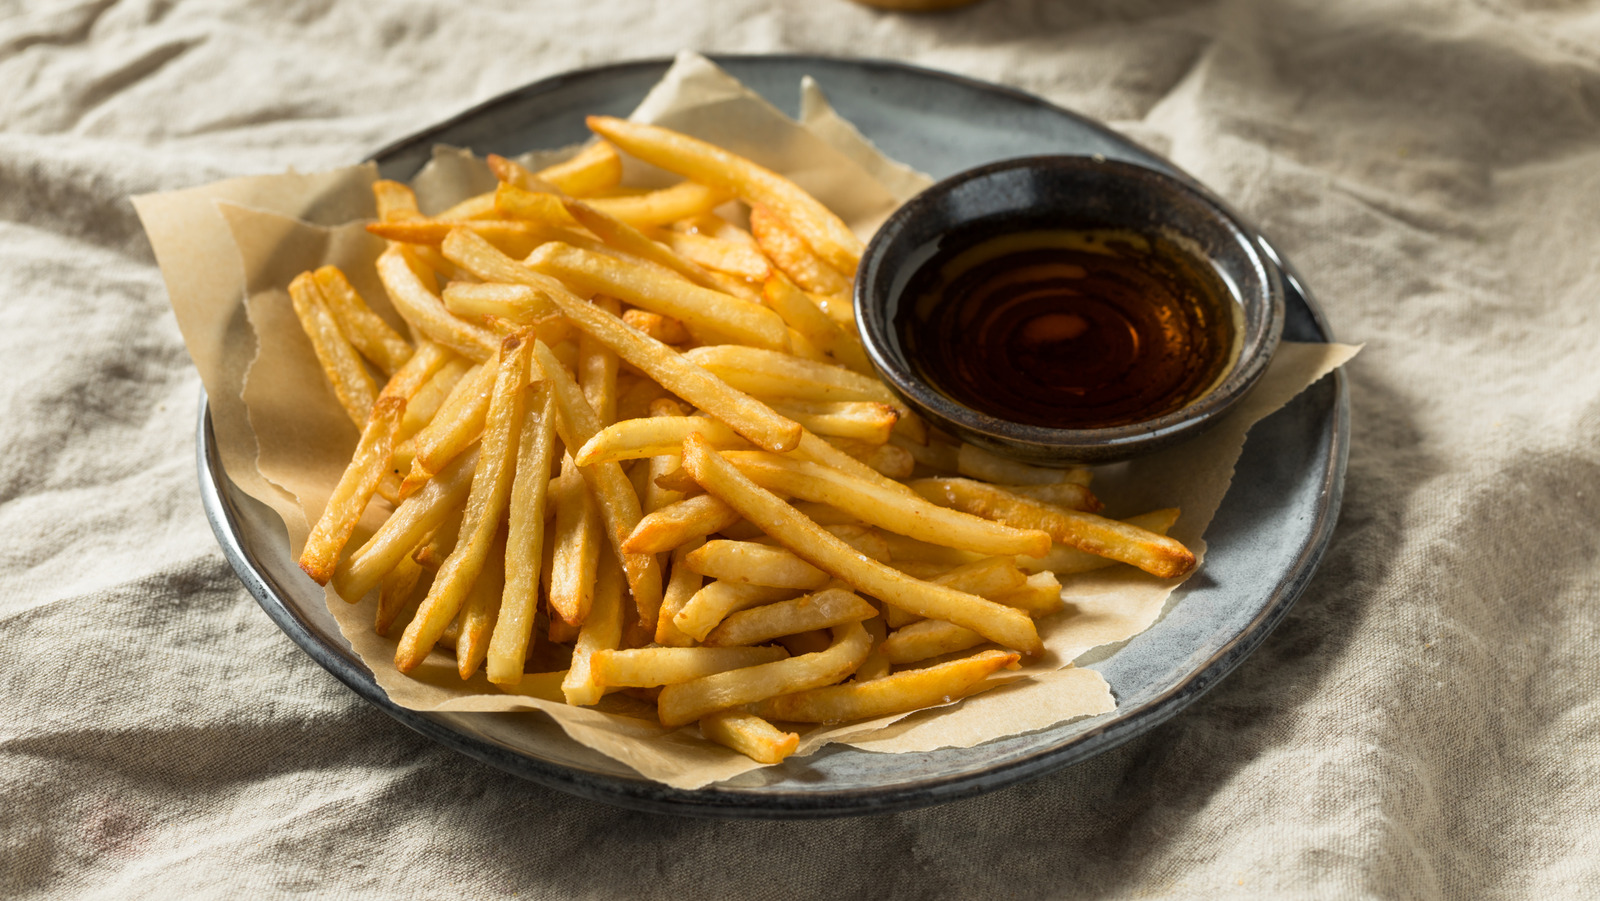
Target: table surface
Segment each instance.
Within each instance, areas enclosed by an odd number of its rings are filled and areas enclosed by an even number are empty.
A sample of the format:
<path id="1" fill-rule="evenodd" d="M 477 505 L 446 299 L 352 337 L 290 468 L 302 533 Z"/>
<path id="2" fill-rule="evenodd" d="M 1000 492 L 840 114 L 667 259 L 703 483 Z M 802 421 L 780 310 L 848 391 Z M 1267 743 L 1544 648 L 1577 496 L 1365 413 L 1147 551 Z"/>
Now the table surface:
<path id="1" fill-rule="evenodd" d="M 517 896 L 958 897 L 1564 897 L 1600 893 L 1600 515 L 1599 319 L 1600 18 L 1589 8 L 1524 0 L 1322 3 L 1305 0 L 988 1 L 953 13 L 909 17 L 837 1 L 505 5 L 218 2 L 35 3 L 0 14 L 0 355 L 7 378 L 0 444 L 0 687 L 0 896 L 328 895 L 356 897 Z M 705 821 L 623 812 L 518 781 L 423 740 L 362 702 L 298 650 L 255 606 L 223 560 L 200 509 L 191 442 L 198 387 L 129 197 L 248 174 L 335 167 L 504 90 L 572 68 L 684 49 L 731 53 L 802 52 L 883 56 L 1012 85 L 1106 122 L 1200 177 L 1269 233 L 1308 278 L 1342 339 L 1368 343 L 1348 372 L 1354 413 L 1345 509 L 1321 571 L 1282 625 L 1231 678 L 1173 721 L 1088 763 L 983 797 L 903 814 L 808 823 Z"/>

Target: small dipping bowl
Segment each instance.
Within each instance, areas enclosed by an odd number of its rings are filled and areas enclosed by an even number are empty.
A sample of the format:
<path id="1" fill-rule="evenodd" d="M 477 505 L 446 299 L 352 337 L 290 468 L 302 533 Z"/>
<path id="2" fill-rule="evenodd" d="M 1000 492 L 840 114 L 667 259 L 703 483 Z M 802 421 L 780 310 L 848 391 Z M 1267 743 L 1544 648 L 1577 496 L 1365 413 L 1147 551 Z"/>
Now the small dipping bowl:
<path id="1" fill-rule="evenodd" d="M 928 422 L 973 445 L 1010 458 L 1045 466 L 1116 462 L 1151 452 L 1193 437 L 1222 418 L 1260 380 L 1279 342 L 1284 316 L 1283 289 L 1276 271 L 1250 231 L 1211 193 L 1177 177 L 1121 161 L 1075 156 L 1039 156 L 1002 161 L 963 172 L 936 184 L 907 202 L 886 221 L 866 248 L 857 275 L 853 306 L 867 353 L 890 388 Z M 1009 420 L 955 400 L 933 384 L 906 341 L 901 322 L 928 267 L 999 237 L 1042 233 L 1133 234 L 1181 251 L 1184 264 L 1205 275 L 1224 315 L 1232 318 L 1231 344 L 1224 352 L 1220 370 L 1186 404 L 1151 418 L 1104 427 L 1058 428 Z"/>

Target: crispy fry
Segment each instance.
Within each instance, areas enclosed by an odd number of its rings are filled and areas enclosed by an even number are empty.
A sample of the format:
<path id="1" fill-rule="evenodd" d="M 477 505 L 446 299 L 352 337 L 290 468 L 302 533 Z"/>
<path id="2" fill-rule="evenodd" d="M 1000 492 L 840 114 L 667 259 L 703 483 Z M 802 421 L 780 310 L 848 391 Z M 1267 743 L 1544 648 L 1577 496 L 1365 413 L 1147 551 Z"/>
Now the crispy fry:
<path id="1" fill-rule="evenodd" d="M 821 465 L 754 451 L 728 451 L 723 454 L 727 462 L 762 488 L 813 502 L 825 503 L 854 514 L 864 522 L 928 542 L 966 549 L 987 555 L 1042 554 L 1048 550 L 1051 536 L 1039 530 L 1018 529 L 971 515 L 951 516 L 948 509 L 882 489 L 877 485 Z M 685 443 L 702 439 L 692 436 Z"/>
<path id="2" fill-rule="evenodd" d="M 904 416 L 910 412 L 881 382 L 836 365 L 800 359 L 791 355 L 755 347 L 723 344 L 690 349 L 683 356 L 704 367 L 735 388 L 755 395 L 822 402 L 847 401 L 872 401 L 890 405 Z"/>
<path id="3" fill-rule="evenodd" d="M 436 348 L 449 357 L 412 395 L 406 398 L 406 409 L 397 435 L 402 441 L 413 436 L 430 423 L 459 383 L 475 366 L 469 361 L 428 341 L 427 347 Z M 403 454 L 397 446 L 393 468 L 397 473 L 409 466 L 415 454 L 415 445 L 413 441 Z M 380 401 L 389 394 L 389 385 L 380 394 Z M 418 356 L 428 351 L 420 350 Z M 399 379 L 391 379 L 391 385 Z"/>
<path id="4" fill-rule="evenodd" d="M 809 564 L 784 548 L 743 541 L 711 540 L 686 558 L 686 563 L 703 576 L 724 581 L 780 588 L 807 590 L 819 589 L 831 581 L 831 576 Z"/>
<path id="5" fill-rule="evenodd" d="M 463 321 L 451 314 L 442 301 L 415 273 L 403 248 L 392 245 L 379 258 L 377 264 L 378 273 L 395 307 L 416 331 L 436 342 L 478 362 L 483 362 L 493 356 L 500 344 L 500 339 L 487 329 Z"/>
<path id="6" fill-rule="evenodd" d="M 572 228 L 525 220 L 501 219 L 484 220 L 417 218 L 386 222 L 368 223 L 367 230 L 372 234 L 398 244 L 438 248 L 450 231 L 458 228 L 470 230 L 501 250 L 515 256 L 523 256 L 544 241 L 566 238 L 575 232 Z"/>
<path id="7" fill-rule="evenodd" d="M 1031 620 L 1023 613 L 970 595 L 908 577 L 886 565 L 871 560 L 816 525 L 750 479 L 697 436 L 689 436 L 684 445 L 684 467 L 709 493 L 719 497 L 800 557 L 872 597 L 923 616 L 944 619 L 964 625 L 1005 646 L 1031 654 L 1039 653 L 1043 647 Z"/>
<path id="8" fill-rule="evenodd" d="M 472 284 L 455 282 L 446 286 L 442 295 L 443 303 L 449 312 L 469 323 L 491 316 L 526 325 L 555 314 L 555 308 L 544 295 L 527 286 L 495 283 L 482 283 Z"/>
<path id="9" fill-rule="evenodd" d="M 503 599 L 488 652 L 486 674 L 490 681 L 500 685 L 515 684 L 521 679 L 532 635 L 538 599 L 547 497 L 555 450 L 555 401 L 548 387 L 540 383 L 526 408 L 519 432 L 519 448 L 510 500 L 505 567 L 506 584 Z"/>
<path id="10" fill-rule="evenodd" d="M 764 719 L 740 710 L 724 710 L 702 717 L 699 724 L 704 737 L 737 751 L 760 763 L 767 764 L 779 763 L 797 750 L 799 739 L 798 734 L 777 729 Z"/>
<path id="11" fill-rule="evenodd" d="M 635 195 L 588 199 L 587 203 L 594 209 L 637 228 L 643 228 L 666 225 L 677 220 L 709 212 L 728 200 L 728 193 L 698 183 L 686 181 L 670 187 Z"/>
<path id="12" fill-rule="evenodd" d="M 456 232 L 445 242 L 444 251 L 450 259 L 489 281 L 504 281 L 546 287 L 563 314 L 583 331 L 593 335 L 622 358 L 650 376 L 653 380 L 714 418 L 719 419 L 759 447 L 781 453 L 795 448 L 802 443 L 802 429 L 798 424 L 775 413 L 752 398 L 733 389 L 663 345 L 629 328 L 620 320 L 577 298 L 547 277 L 513 261 L 468 232 Z"/>
<path id="13" fill-rule="evenodd" d="M 441 405 L 433 419 L 411 439 L 412 467 L 401 494 L 408 496 L 474 442 L 482 432 L 498 370 L 498 359 L 494 358 L 489 362 L 464 374 Z"/>
<path id="14" fill-rule="evenodd" d="M 415 589 L 422 573 L 422 566 L 408 556 L 401 559 L 392 570 L 384 575 L 380 583 L 380 595 L 374 621 L 374 629 L 377 634 L 387 637 L 395 622 L 415 598 Z"/>
<path id="15" fill-rule="evenodd" d="M 680 257 L 707 269 L 721 272 L 754 282 L 761 282 L 771 274 L 771 267 L 768 261 L 756 247 L 695 233 L 671 231 L 666 234 L 667 245 Z"/>
<path id="16" fill-rule="evenodd" d="M 766 279 L 762 293 L 763 301 L 783 318 L 788 325 L 850 370 L 876 379 L 876 372 L 853 328 L 847 330 L 821 309 L 809 296 L 779 274 Z"/>
<path id="17" fill-rule="evenodd" d="M 407 673 L 421 664 L 460 609 L 471 586 L 482 570 L 510 492 L 531 360 L 529 342 L 512 336 L 503 344 L 493 394 L 485 424 L 483 440 L 461 530 L 462 539 L 441 568 L 419 610 L 402 637 L 396 652 L 396 667 Z"/>
<path id="18" fill-rule="evenodd" d="M 1009 485 L 999 486 L 1011 493 L 1052 506 L 1091 513 L 1099 513 L 1104 506 L 1086 485 L 1078 482 L 1058 482 L 1053 484 L 1031 485 Z"/>
<path id="19" fill-rule="evenodd" d="M 752 207 L 750 218 L 751 232 L 765 254 L 790 278 L 807 291 L 825 295 L 835 295 L 849 292 L 851 285 L 847 278 L 816 255 L 799 236 L 786 227 L 780 219 L 763 206 L 757 205 Z"/>
<path id="20" fill-rule="evenodd" d="M 299 567 L 319 585 L 326 585 L 332 576 L 340 554 L 353 532 L 387 468 L 396 428 L 404 411 L 405 402 L 397 398 L 386 398 L 375 405 L 350 462 L 309 535 L 299 560 Z"/>
<path id="21" fill-rule="evenodd" d="M 348 602 L 357 603 L 390 571 L 467 499 L 480 452 L 474 448 L 461 455 L 425 485 L 422 490 L 403 501 L 379 530 L 359 549 L 344 559 L 335 570 L 332 582 L 337 594 Z"/>
<path id="22" fill-rule="evenodd" d="M 1025 610 L 1036 619 L 1054 614 L 1064 608 L 1061 583 L 1053 572 L 1032 572 L 1021 587 L 996 595 L 993 599 L 1003 604 Z"/>
<path id="23" fill-rule="evenodd" d="M 373 185 L 378 219 L 384 221 L 394 221 L 421 215 L 419 211 L 415 194 L 409 186 L 399 182 L 388 180 L 377 180 Z"/>
<path id="24" fill-rule="evenodd" d="M 664 726 L 672 727 L 686 724 L 712 713 L 775 696 L 831 684 L 851 674 L 870 651 L 871 639 L 859 622 L 833 628 L 833 643 L 827 650 L 751 667 L 728 671 L 664 687 L 658 699 L 658 717 Z"/>
<path id="25" fill-rule="evenodd" d="M 684 647 L 596 651 L 592 660 L 593 677 L 600 685 L 610 687 L 648 687 L 679 683 L 730 670 L 759 665 L 785 659 L 788 655 L 785 649 L 774 647 Z"/>
<path id="26" fill-rule="evenodd" d="M 1179 542 L 1143 529 L 1093 514 L 1046 505 L 986 484 L 966 479 L 943 478 L 922 480 L 912 483 L 912 487 L 931 501 L 998 521 L 1046 531 L 1057 541 L 1087 552 L 1134 565 L 1161 578 L 1171 578 L 1187 574 L 1195 565 L 1195 557 Z"/>
<path id="27" fill-rule="evenodd" d="M 780 317 L 769 309 L 694 284 L 673 275 L 662 274 L 647 267 L 604 257 L 557 241 L 542 245 L 528 258 L 527 265 L 534 270 L 555 277 L 583 293 L 602 293 L 617 297 L 626 303 L 678 319 L 690 332 L 703 340 L 723 338 L 781 351 L 789 346 L 787 328 Z"/>
<path id="28" fill-rule="evenodd" d="M 340 330 L 333 315 L 329 310 L 313 274 L 308 272 L 300 275 L 288 287 L 295 312 L 320 364 L 339 402 L 353 422 L 359 427 L 366 423 L 376 398 L 377 388 L 353 346 Z"/>
<path id="29" fill-rule="evenodd" d="M 703 644 L 709 647 L 728 647 L 760 644 L 783 636 L 841 625 L 848 622 L 860 622 L 876 617 L 879 613 L 874 606 L 849 590 L 833 588 L 785 601 L 776 602 L 731 614 L 703 639 Z"/>
<path id="30" fill-rule="evenodd" d="M 1064 575 L 1087 572 L 1117 565 L 1118 561 L 1059 543 L 1053 545 L 1050 551 L 1042 557 L 1018 556 L 1018 565 L 1025 570 L 1035 572 L 1046 571 Z M 1166 535 L 1181 514 L 1178 508 L 1168 508 L 1124 519 L 1122 523 L 1160 535 Z"/>
<path id="31" fill-rule="evenodd" d="M 618 250 L 671 271 L 702 287 L 717 290 L 717 283 L 704 268 L 651 239 L 631 225 L 579 201 L 565 200 L 565 211 L 575 220 L 587 228 L 607 244 Z"/>
<path id="32" fill-rule="evenodd" d="M 670 345 L 684 344 L 691 339 L 690 334 L 677 319 L 641 309 L 631 308 L 623 312 L 622 318 L 623 322 L 654 340 Z"/>
<path id="33" fill-rule="evenodd" d="M 458 675 L 464 680 L 470 678 L 484 662 L 488 653 L 492 632 L 496 624 L 505 588 L 505 529 L 501 528 L 497 532 L 480 572 L 468 592 L 458 617 L 459 627 L 455 649 L 457 660 Z"/>
<path id="34" fill-rule="evenodd" d="M 574 457 L 582 465 L 651 457 L 678 452 L 688 434 L 700 434 L 720 449 L 748 448 L 750 444 L 723 423 L 703 417 L 688 416 L 622 420 L 603 429 L 581 447 Z"/>
<path id="35" fill-rule="evenodd" d="M 411 344 L 395 331 L 382 317 L 375 313 L 350 283 L 344 273 L 335 266 L 324 266 L 315 271 L 314 275 L 323 297 L 341 330 L 360 353 L 386 373 L 392 375 L 401 369 L 414 352 Z"/>
<path id="36" fill-rule="evenodd" d="M 701 640 L 729 614 L 763 604 L 789 599 L 797 594 L 796 590 L 714 581 L 705 585 L 693 594 L 674 617 L 674 625 L 684 634 L 697 641 Z"/>
<path id="37" fill-rule="evenodd" d="M 786 178 L 728 151 L 664 128 L 607 117 L 592 116 L 587 119 L 590 128 L 612 142 L 623 151 L 642 160 L 695 181 L 727 191 L 754 206 L 766 206 L 805 241 L 822 258 L 846 276 L 854 276 L 862 249 L 862 243 L 834 213 Z"/>
<path id="38" fill-rule="evenodd" d="M 438 214 L 437 219 L 448 220 L 483 220 L 494 219 L 497 213 L 494 192 L 490 191 L 470 197 L 455 204 Z"/>
<path id="39" fill-rule="evenodd" d="M 552 188 L 574 196 L 583 196 L 603 191 L 618 184 L 622 176 L 621 160 L 614 147 L 607 142 L 597 141 L 585 147 L 569 160 L 556 164 L 534 173 L 512 160 L 493 154 L 487 156 L 487 163 L 499 180 L 527 190 L 548 190 Z"/>
<path id="40" fill-rule="evenodd" d="M 625 552 L 651 554 L 669 551 L 690 541 L 719 531 L 741 520 L 739 514 L 720 500 L 709 495 L 701 494 L 664 507 L 643 517 L 623 545 Z"/>
<path id="41" fill-rule="evenodd" d="M 640 619 L 653 632 L 663 590 L 659 561 L 651 554 L 629 554 L 621 548 L 642 517 L 642 508 L 630 482 L 617 463 L 598 463 L 579 469 L 601 513 L 607 539 L 623 564 Z M 555 397 L 557 410 L 556 425 L 565 447 L 580 447 L 599 431 L 599 418 L 571 377 L 542 342 L 535 342 L 534 356 Z"/>
<path id="42" fill-rule="evenodd" d="M 868 681 L 860 681 L 776 697 L 756 705 L 758 714 L 775 720 L 797 722 L 836 722 L 858 720 L 942 705 L 1003 684 L 986 679 L 1001 668 L 1016 668 L 1019 658 L 1017 654 L 1001 651 L 987 651 L 966 658 L 921 669 L 907 671 Z"/>
<path id="43" fill-rule="evenodd" d="M 587 706 L 597 703 L 604 694 L 604 687 L 597 679 L 593 668 L 594 658 L 598 651 L 617 649 L 620 643 L 624 620 L 623 576 L 620 565 L 609 549 L 602 548 L 591 609 L 580 630 L 574 646 L 571 665 L 561 687 L 568 704 Z"/>
<path id="44" fill-rule="evenodd" d="M 550 583 L 546 591 L 552 612 L 569 626 L 577 627 L 585 621 L 591 606 L 600 546 L 603 542 L 598 510 L 572 458 L 568 456 L 563 459 L 561 475 L 551 483 L 552 504 L 555 508 L 554 543 Z"/>
<path id="45" fill-rule="evenodd" d="M 892 405 L 874 401 L 817 402 L 774 398 L 768 403 L 771 408 L 820 436 L 854 439 L 876 445 L 887 443 L 899 415 Z"/>
<path id="46" fill-rule="evenodd" d="M 675 619 L 689 601 L 702 587 L 703 578 L 684 563 L 684 557 L 698 546 L 703 539 L 690 539 L 674 549 L 668 583 L 664 591 L 662 605 L 658 618 L 655 642 L 668 647 L 689 647 L 695 640 L 677 627 Z"/>

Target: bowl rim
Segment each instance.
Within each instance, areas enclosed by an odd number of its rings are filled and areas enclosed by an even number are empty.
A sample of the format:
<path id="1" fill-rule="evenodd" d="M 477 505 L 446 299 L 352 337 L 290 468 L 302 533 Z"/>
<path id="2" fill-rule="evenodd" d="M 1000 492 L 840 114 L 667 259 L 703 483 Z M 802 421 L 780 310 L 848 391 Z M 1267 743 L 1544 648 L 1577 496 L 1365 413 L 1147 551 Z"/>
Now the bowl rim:
<path id="1" fill-rule="evenodd" d="M 1252 228 L 1219 197 L 1190 177 L 1096 154 L 1041 154 L 1004 159 L 964 170 L 939 181 L 912 197 L 883 222 L 863 253 L 853 293 L 854 310 L 867 354 L 890 388 L 916 412 L 963 439 L 1000 453 L 1056 465 L 1124 459 L 1191 437 L 1218 420 L 1246 396 L 1264 374 L 1282 337 L 1285 295 L 1277 267 Z M 1185 406 L 1161 416 L 1126 425 L 1091 429 L 1064 429 L 1026 424 L 992 416 L 947 397 L 901 363 L 888 313 L 888 295 L 879 296 L 880 271 L 889 247 L 935 202 L 972 181 L 1006 175 L 1018 169 L 1092 171 L 1114 178 L 1137 178 L 1153 181 L 1194 201 L 1231 235 L 1263 289 L 1256 297 L 1239 299 L 1248 307 L 1253 299 L 1262 313 L 1253 323 L 1248 314 L 1236 361 L 1210 390 Z"/>

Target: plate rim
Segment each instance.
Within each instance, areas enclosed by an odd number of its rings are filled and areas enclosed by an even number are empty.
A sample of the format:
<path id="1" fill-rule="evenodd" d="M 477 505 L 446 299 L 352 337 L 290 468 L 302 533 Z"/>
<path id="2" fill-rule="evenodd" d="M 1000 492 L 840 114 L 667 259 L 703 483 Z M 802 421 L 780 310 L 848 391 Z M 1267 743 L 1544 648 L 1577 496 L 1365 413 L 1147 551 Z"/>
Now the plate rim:
<path id="1" fill-rule="evenodd" d="M 199 391 L 196 456 L 202 506 L 225 557 L 258 605 L 294 643 L 358 695 L 417 733 L 511 775 L 596 801 L 648 812 L 707 817 L 814 818 L 887 813 L 954 801 L 1010 786 L 1089 759 L 1141 735 L 1180 713 L 1234 669 L 1265 640 L 1305 590 L 1329 544 L 1341 509 L 1349 445 L 1349 389 L 1343 370 L 1335 370 L 1329 467 L 1320 484 L 1323 505 L 1317 510 L 1311 533 L 1259 612 L 1236 635 L 1180 681 L 1144 703 L 1060 744 L 979 771 L 932 777 L 892 787 L 799 793 L 729 789 L 716 783 L 696 789 L 675 789 L 639 776 L 594 773 L 545 760 L 454 729 L 440 717 L 394 705 L 354 653 L 324 644 L 292 606 L 284 602 L 240 540 L 236 506 L 223 489 L 224 482 L 237 491 L 221 467 L 204 388 Z M 949 82 L 980 92 L 1003 94 L 1134 148 L 1176 169 L 1170 162 L 1096 121 L 1016 88 L 893 60 L 793 53 L 787 54 L 707 54 L 713 62 L 806 64 L 820 62 L 868 70 L 887 69 Z M 563 71 L 497 95 L 412 134 L 386 144 L 367 159 L 378 163 L 507 102 L 561 89 L 568 80 L 604 77 L 618 71 L 668 68 L 673 60 L 661 57 L 621 61 Z M 1292 264 L 1251 224 L 1271 259 L 1301 297 L 1324 341 L 1334 340 L 1323 310 Z"/>

